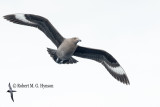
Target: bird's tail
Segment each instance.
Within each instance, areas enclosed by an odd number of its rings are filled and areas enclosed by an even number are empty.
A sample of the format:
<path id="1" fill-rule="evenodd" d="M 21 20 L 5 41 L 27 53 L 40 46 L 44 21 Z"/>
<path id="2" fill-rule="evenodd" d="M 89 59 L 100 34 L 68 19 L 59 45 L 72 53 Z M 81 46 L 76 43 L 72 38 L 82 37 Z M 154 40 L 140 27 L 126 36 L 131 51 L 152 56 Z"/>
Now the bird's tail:
<path id="1" fill-rule="evenodd" d="M 72 57 L 67 60 L 61 61 L 63 60 L 58 59 L 58 56 L 56 54 L 56 50 L 48 48 L 47 49 L 47 50 L 50 55 L 53 59 L 53 60 L 59 64 L 71 64 L 79 62 L 78 61 Z"/>

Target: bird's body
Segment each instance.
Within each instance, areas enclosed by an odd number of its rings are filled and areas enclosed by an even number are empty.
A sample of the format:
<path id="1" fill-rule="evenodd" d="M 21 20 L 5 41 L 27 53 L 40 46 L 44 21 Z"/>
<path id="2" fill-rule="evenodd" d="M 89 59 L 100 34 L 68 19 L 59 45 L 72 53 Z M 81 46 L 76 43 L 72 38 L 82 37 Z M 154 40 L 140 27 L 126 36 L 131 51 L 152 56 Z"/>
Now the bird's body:
<path id="1" fill-rule="evenodd" d="M 77 47 L 77 41 L 81 41 L 77 38 L 68 38 L 70 39 L 65 39 L 62 43 L 57 49 L 57 52 L 56 53 L 59 59 L 63 60 L 67 60 L 72 56 L 75 51 Z"/>
<path id="2" fill-rule="evenodd" d="M 48 52 L 55 62 L 59 63 L 60 64 L 71 64 L 79 62 L 71 56 L 74 56 L 90 59 L 98 62 L 102 64 L 109 72 L 114 78 L 126 84 L 130 84 L 127 76 L 124 70 L 123 69 L 114 57 L 107 52 L 103 50 L 96 49 L 84 47 L 77 45 L 77 43 L 81 40 L 75 37 L 71 38 L 64 38 L 52 25 L 46 18 L 37 15 L 29 14 L 10 14 L 12 15 L 8 15 L 4 16 L 4 18 L 14 23 L 35 27 L 39 29 L 56 45 L 57 49 L 58 50 L 47 48 L 47 50 Z"/>
<path id="3" fill-rule="evenodd" d="M 12 90 L 12 88 L 9 82 L 9 86 L 8 84 L 9 88 L 10 89 L 6 92 L 9 92 L 11 96 L 12 101 L 14 102 L 13 93 L 13 92 L 17 92 L 14 90 Z"/>

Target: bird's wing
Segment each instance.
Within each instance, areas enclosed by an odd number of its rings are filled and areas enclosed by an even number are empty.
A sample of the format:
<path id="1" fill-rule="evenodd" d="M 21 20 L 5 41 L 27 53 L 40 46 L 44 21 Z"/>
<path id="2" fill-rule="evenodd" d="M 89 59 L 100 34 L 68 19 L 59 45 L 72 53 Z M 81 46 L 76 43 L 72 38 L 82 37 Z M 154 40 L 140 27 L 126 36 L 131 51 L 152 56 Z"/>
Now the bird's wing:
<path id="1" fill-rule="evenodd" d="M 9 85 L 9 90 L 12 90 L 12 86 L 11 88 L 10 82 L 9 84 L 8 87 Z"/>
<path id="2" fill-rule="evenodd" d="M 109 72 L 113 77 L 121 82 L 126 84 L 130 84 L 129 81 L 129 80 L 124 70 L 123 69 L 114 57 L 107 52 L 102 50 L 88 48 L 84 47 L 78 46 L 76 50 L 73 55 L 80 57 L 94 60 L 102 64 Z"/>
<path id="3" fill-rule="evenodd" d="M 14 23 L 21 24 L 21 25 L 25 25 L 29 26 L 36 27 L 46 34 L 47 38 L 48 37 L 58 48 L 59 46 L 62 42 L 64 39 L 61 35 L 47 19 L 43 17 L 37 15 L 29 14 L 23 14 L 19 13 L 17 14 L 12 14 L 4 16 L 4 18 Z"/>
<path id="4" fill-rule="evenodd" d="M 13 96 L 13 92 L 10 92 L 12 101 L 14 102 Z"/>

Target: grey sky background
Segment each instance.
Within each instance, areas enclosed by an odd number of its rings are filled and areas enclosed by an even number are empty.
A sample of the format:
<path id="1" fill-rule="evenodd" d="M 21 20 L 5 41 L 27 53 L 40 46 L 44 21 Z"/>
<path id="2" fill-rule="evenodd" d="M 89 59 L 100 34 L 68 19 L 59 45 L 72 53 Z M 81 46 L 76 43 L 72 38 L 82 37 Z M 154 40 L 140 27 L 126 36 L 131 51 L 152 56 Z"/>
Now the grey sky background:
<path id="1" fill-rule="evenodd" d="M 139 106 L 152 107 L 159 107 L 160 91 L 159 65 L 160 55 L 159 47 L 160 45 L 160 1 L 158 0 L 109 0 L 81 0 L 77 1 L 73 0 L 13 0 L 0 0 L 0 25 L 1 30 L 0 37 L 0 73 L 1 71 L 0 79 L 1 83 L 0 88 L 0 100 L 1 98 L 0 106 L 5 107 L 9 106 L 16 107 L 45 107 L 89 107 L 131 107 Z M 91 60 L 74 57 L 79 61 L 77 64 L 69 65 L 59 65 L 54 62 L 47 52 L 47 47 L 56 49 L 55 45 L 40 31 L 35 28 L 14 24 L 3 19 L 2 16 L 13 13 L 27 13 L 40 15 L 46 17 L 64 37 L 79 37 L 82 41 L 79 45 L 105 50 L 114 56 L 125 70 L 129 78 L 131 85 L 129 86 L 124 85 L 113 78 L 104 67 L 100 64 Z M 27 84 L 34 83 L 53 84 L 55 88 L 40 89 L 42 88 L 12 88 L 17 91 L 14 95 L 15 103 L 11 101 L 9 93 L 7 93 L 9 81 L 12 84 L 17 83 L 22 84 L 20 83 Z"/>

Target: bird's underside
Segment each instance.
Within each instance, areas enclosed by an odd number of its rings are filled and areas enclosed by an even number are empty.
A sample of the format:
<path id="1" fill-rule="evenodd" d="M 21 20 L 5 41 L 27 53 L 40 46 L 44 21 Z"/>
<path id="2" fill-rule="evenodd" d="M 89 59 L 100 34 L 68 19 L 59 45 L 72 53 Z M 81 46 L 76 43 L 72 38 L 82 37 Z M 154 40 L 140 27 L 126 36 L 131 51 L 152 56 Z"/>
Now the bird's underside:
<path id="1" fill-rule="evenodd" d="M 78 61 L 72 57 L 70 57 L 70 58 L 66 60 L 62 60 L 59 58 L 58 58 L 56 54 L 56 50 L 49 48 L 47 48 L 47 50 L 50 55 L 53 59 L 53 60 L 59 64 L 71 64 L 79 62 Z"/>
<path id="2" fill-rule="evenodd" d="M 91 48 L 83 47 L 77 45 L 78 41 L 76 41 L 76 38 L 70 38 L 71 41 L 68 43 L 72 43 L 73 41 L 73 46 L 69 47 L 67 44 L 63 45 L 65 39 L 66 40 L 70 40 L 61 36 L 61 35 L 52 25 L 46 18 L 37 15 L 29 14 L 10 14 L 12 15 L 8 15 L 4 16 L 4 18 L 14 23 L 35 27 L 41 30 L 57 47 L 57 50 L 47 48 L 47 50 L 50 55 L 53 59 L 54 61 L 60 64 L 72 64 L 78 62 L 77 60 L 72 57 L 73 56 L 90 59 L 100 63 L 105 67 L 114 78 L 121 82 L 125 84 L 130 84 L 129 80 L 124 70 L 123 69 L 114 57 L 107 52 L 103 50 L 95 49 Z M 72 55 L 66 59 L 63 59 L 59 58 L 60 54 L 56 50 L 65 51 L 66 50 L 60 50 L 60 46 L 61 47 L 64 49 L 65 49 L 64 47 L 68 48 L 68 49 L 73 51 Z M 76 50 L 72 50 L 73 47 Z M 70 52 L 68 52 L 68 53 L 72 53 Z M 67 54 L 67 50 L 66 52 Z"/>

